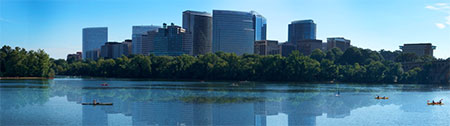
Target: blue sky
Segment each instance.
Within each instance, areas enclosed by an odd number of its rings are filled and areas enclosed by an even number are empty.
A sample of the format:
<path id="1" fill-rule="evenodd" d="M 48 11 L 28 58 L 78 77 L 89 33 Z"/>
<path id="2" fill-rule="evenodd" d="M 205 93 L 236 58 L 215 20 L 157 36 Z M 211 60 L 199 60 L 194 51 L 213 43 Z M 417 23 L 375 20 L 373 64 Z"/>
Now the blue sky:
<path id="1" fill-rule="evenodd" d="M 445 58 L 450 57 L 450 0 L 269 0 L 135 0 L 0 0 L 0 45 L 20 46 L 29 49 L 43 49 L 54 58 L 65 58 L 67 54 L 82 50 L 82 27 L 99 27 L 104 26 L 108 27 L 109 41 L 121 41 L 131 38 L 131 29 L 133 25 L 159 25 L 172 22 L 180 26 L 182 22 L 182 11 L 187 10 L 206 11 L 211 13 L 213 9 L 247 11 L 254 10 L 266 17 L 268 25 L 268 39 L 284 42 L 287 38 L 288 25 L 292 20 L 313 19 L 317 24 L 317 38 L 324 40 L 328 37 L 344 37 L 352 40 L 352 45 L 375 50 L 385 49 L 390 50 L 397 50 L 402 43 L 425 42 L 431 42 L 436 45 L 435 56 L 439 58 Z"/>

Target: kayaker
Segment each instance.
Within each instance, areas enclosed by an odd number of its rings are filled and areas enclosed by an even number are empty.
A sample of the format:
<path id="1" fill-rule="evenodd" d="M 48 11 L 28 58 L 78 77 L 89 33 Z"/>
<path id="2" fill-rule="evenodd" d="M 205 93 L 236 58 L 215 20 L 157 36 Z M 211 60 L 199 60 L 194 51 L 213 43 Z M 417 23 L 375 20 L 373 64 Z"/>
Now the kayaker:
<path id="1" fill-rule="evenodd" d="M 381 97 L 377 95 L 377 97 L 375 98 L 379 99 Z"/>
<path id="2" fill-rule="evenodd" d="M 432 100 L 432 104 L 435 104 L 435 102 L 436 101 Z"/>
<path id="3" fill-rule="evenodd" d="M 441 104 L 443 99 L 442 99 L 438 102 L 437 103 L 437 104 Z"/>

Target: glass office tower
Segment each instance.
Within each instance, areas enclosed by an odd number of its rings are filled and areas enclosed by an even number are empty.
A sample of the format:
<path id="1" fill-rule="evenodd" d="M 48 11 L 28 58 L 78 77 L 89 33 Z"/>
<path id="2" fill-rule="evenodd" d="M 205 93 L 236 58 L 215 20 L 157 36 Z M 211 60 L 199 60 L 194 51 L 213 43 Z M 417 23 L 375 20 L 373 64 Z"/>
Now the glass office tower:
<path id="1" fill-rule="evenodd" d="M 210 13 L 204 12 L 192 11 L 188 10 L 183 12 L 183 23 L 182 27 L 186 30 L 184 45 L 185 50 L 191 55 L 195 56 L 212 52 L 212 17 Z"/>
<path id="2" fill-rule="evenodd" d="M 314 20 L 297 20 L 299 21 L 294 21 L 289 24 L 288 29 L 289 29 L 288 34 L 288 42 L 292 42 L 294 43 L 303 40 L 315 40 L 316 38 L 316 24 L 312 21 Z"/>
<path id="3" fill-rule="evenodd" d="M 184 29 L 179 26 L 174 25 L 173 23 L 169 26 L 167 26 L 164 22 L 163 27 L 164 28 L 159 28 L 157 33 L 155 34 L 154 39 L 154 50 L 149 52 L 158 56 L 164 55 L 173 56 L 178 56 L 186 53 L 183 49 L 183 37 L 185 33 L 185 29 Z"/>
<path id="4" fill-rule="evenodd" d="M 253 15 L 253 19 L 255 34 L 255 41 L 263 40 L 267 40 L 267 23 L 265 17 L 264 17 L 256 12 L 255 11 L 251 11 L 251 12 L 254 16 Z"/>
<path id="5" fill-rule="evenodd" d="M 255 39 L 255 33 L 253 21 L 253 14 L 248 12 L 244 12 L 223 10 L 213 10 L 213 52 L 223 51 L 229 53 L 236 53 L 237 55 L 241 55 L 246 53 L 251 55 L 254 51 L 254 46 L 253 46 Z"/>
<path id="6" fill-rule="evenodd" d="M 142 36 L 146 34 L 147 34 L 148 31 L 153 31 L 158 29 L 159 28 L 161 27 L 157 26 L 149 25 L 151 26 L 132 26 L 132 53 L 135 54 L 144 54 L 149 53 L 144 51 L 143 47 L 147 47 L 149 43 L 143 42 L 143 40 Z"/>
<path id="7" fill-rule="evenodd" d="M 91 28 L 86 28 L 82 29 L 82 56 L 83 54 L 82 58 L 85 59 L 95 59 L 97 58 L 99 54 L 98 51 L 100 50 L 101 46 L 107 42 L 108 36 L 108 31 L 107 27 L 89 27 Z"/>

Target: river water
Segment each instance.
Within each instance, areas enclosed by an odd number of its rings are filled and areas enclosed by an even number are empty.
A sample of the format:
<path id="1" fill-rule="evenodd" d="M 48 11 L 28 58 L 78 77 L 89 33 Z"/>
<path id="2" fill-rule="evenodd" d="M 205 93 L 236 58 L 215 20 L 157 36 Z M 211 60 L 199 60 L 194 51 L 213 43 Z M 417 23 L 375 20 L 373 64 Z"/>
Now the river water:
<path id="1" fill-rule="evenodd" d="M 56 78 L 52 80 L 0 80 L 0 125 L 4 126 L 17 125 L 122 125 L 230 125 L 256 125 L 260 126 L 271 125 L 281 126 L 286 125 L 292 126 L 305 125 L 339 125 L 343 126 L 350 125 L 450 125 L 450 91 L 448 86 L 426 85 L 380 84 L 375 85 L 365 84 L 313 84 L 238 82 L 197 82 L 175 81 L 161 81 L 122 79 L 85 78 Z M 95 99 L 99 102 L 114 103 L 110 106 L 103 106 L 81 105 L 81 103 L 90 102 Z M 426 104 L 427 100 L 441 100 L 449 105 L 431 106 Z M 375 95 L 388 96 L 389 100 L 375 100 Z M 107 82 L 107 86 L 101 85 Z M 340 96 L 336 96 L 339 91 Z"/>

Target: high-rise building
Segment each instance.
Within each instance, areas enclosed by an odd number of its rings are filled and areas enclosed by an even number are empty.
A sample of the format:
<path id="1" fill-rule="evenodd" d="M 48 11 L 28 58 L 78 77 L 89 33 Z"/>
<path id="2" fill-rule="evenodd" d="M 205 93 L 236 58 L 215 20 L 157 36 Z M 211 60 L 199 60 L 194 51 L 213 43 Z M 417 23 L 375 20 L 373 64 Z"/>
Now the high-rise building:
<path id="1" fill-rule="evenodd" d="M 266 18 L 254 11 L 251 11 L 251 12 L 253 15 L 253 19 L 255 35 L 255 41 L 262 40 L 267 40 L 267 23 Z"/>
<path id="2" fill-rule="evenodd" d="M 183 25 L 182 27 L 186 30 L 186 34 L 183 38 L 184 40 L 183 47 L 190 55 L 194 55 L 194 56 L 208 53 L 212 52 L 212 17 L 210 13 L 204 12 L 192 11 L 188 10 L 183 12 Z"/>
<path id="3" fill-rule="evenodd" d="M 313 20 L 300 20 L 296 21 L 290 22 L 292 23 L 288 25 L 288 42 L 297 42 L 301 40 L 315 40 L 316 38 L 316 25 Z"/>
<path id="4" fill-rule="evenodd" d="M 145 52 L 145 50 L 143 48 L 148 46 L 148 43 L 144 42 L 142 36 L 146 34 L 147 34 L 147 32 L 156 30 L 161 27 L 157 26 L 149 25 L 151 26 L 133 26 L 132 29 L 132 53 L 135 54 L 145 54 L 149 52 Z"/>
<path id="5" fill-rule="evenodd" d="M 260 41 L 255 41 L 254 48 L 254 54 L 263 55 L 273 55 L 280 54 L 280 49 L 278 45 L 278 41 L 268 40 L 258 40 Z"/>
<path id="6" fill-rule="evenodd" d="M 297 42 L 297 50 L 304 55 L 311 55 L 312 52 L 316 49 L 317 49 L 321 50 L 322 48 L 322 40 L 301 40 Z"/>
<path id="7" fill-rule="evenodd" d="M 254 53 L 254 49 L 255 33 L 253 19 L 253 14 L 249 12 L 244 12 L 224 10 L 213 10 L 213 52 L 223 51 L 229 53 L 235 53 L 238 55 L 246 54 L 244 53 L 250 54 Z"/>
<path id="8" fill-rule="evenodd" d="M 82 31 L 82 41 L 83 41 L 82 45 L 82 49 L 83 59 L 96 59 L 98 56 L 98 52 L 97 52 L 104 43 L 107 42 L 108 36 L 108 31 L 107 27 L 92 27 L 90 28 L 84 28 Z"/>
<path id="9" fill-rule="evenodd" d="M 179 26 L 174 25 L 173 23 L 169 26 L 167 26 L 164 22 L 163 27 L 164 28 L 159 28 L 157 33 L 154 37 L 154 50 L 149 53 L 151 53 L 156 55 L 160 55 L 177 56 L 188 53 L 183 50 L 183 37 L 185 33 L 185 29 L 184 29 Z"/>
<path id="10" fill-rule="evenodd" d="M 128 56 L 128 52 L 129 52 L 128 48 L 129 48 L 127 43 L 112 42 L 108 42 L 101 46 L 100 55 L 100 57 L 105 58 L 118 58 L 122 56 L 123 55 Z"/>
<path id="11" fill-rule="evenodd" d="M 122 44 L 126 44 L 128 48 L 128 54 L 132 54 L 132 40 L 128 39 L 127 39 L 123 41 Z"/>
<path id="12" fill-rule="evenodd" d="M 142 35 L 142 43 L 145 43 L 143 44 L 142 45 L 142 54 L 147 55 L 151 52 L 154 51 L 154 43 L 155 37 L 158 33 L 158 30 L 152 30 L 154 31 L 149 31 L 145 34 Z"/>
<path id="13" fill-rule="evenodd" d="M 405 44 L 402 46 L 400 46 L 400 50 L 401 48 L 404 53 L 413 53 L 417 55 L 418 56 L 425 56 L 425 55 L 429 56 L 433 56 L 433 50 L 437 49 L 436 48 L 436 46 L 434 46 L 430 43 L 412 43 L 410 44 Z"/>
<path id="14" fill-rule="evenodd" d="M 331 38 L 327 38 L 327 49 L 338 48 L 342 50 L 343 51 L 344 51 L 349 48 L 350 48 L 351 44 L 350 41 L 351 43 L 351 41 L 342 37 L 335 37 Z"/>

